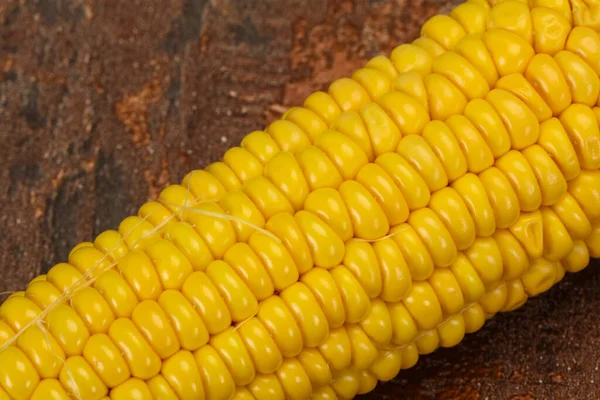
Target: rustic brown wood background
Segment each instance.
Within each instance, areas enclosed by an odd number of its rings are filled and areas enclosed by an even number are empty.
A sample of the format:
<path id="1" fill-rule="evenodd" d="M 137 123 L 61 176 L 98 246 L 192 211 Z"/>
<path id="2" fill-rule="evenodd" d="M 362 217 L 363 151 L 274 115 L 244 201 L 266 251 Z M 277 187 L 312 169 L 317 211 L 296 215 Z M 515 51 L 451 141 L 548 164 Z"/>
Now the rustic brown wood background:
<path id="1" fill-rule="evenodd" d="M 447 11 L 460 0 L 355 0 L 351 1 L 293 0 L 0 0 L 0 291 L 24 289 L 26 282 L 66 258 L 71 246 L 113 227 L 170 182 L 177 182 L 191 169 L 204 167 L 254 129 L 259 129 L 280 115 L 286 107 L 299 104 L 313 90 L 325 88 L 333 79 L 348 75 L 369 58 L 416 37 L 420 25 L 429 15 Z M 466 338 L 461 345 L 423 357 L 418 366 L 402 373 L 394 382 L 383 385 L 364 399 L 594 399 L 599 397 L 600 313 L 600 273 L 596 264 L 511 314 L 498 316 L 479 332 Z"/>

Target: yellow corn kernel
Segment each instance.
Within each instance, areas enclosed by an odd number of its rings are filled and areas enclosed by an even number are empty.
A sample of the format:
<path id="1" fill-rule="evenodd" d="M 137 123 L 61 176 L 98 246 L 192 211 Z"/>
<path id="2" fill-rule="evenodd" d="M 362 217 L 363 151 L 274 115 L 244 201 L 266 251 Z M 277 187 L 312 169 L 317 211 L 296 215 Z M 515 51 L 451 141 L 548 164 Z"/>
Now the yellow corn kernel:
<path id="1" fill-rule="evenodd" d="M 553 10 L 546 5 L 532 8 L 531 13 L 533 28 L 533 34 L 534 46 L 536 53 L 543 53 L 553 55 L 565 48 L 566 42 L 570 32 L 571 28 L 569 20 L 564 17 L 571 18 L 569 10 L 566 15 L 562 15 L 558 10 Z M 537 0 L 538 3 L 542 2 Z"/>
<path id="2" fill-rule="evenodd" d="M 568 192 L 561 200 L 552 206 L 552 210 L 556 213 L 566 228 L 570 235 L 574 240 L 587 238 L 591 234 L 592 228 L 590 220 L 587 217 L 575 198 Z"/>
<path id="3" fill-rule="evenodd" d="M 489 21 L 488 28 L 493 29 L 493 28 L 502 29 L 515 33 L 525 40 L 526 42 L 531 43 L 533 38 L 533 29 L 530 11 L 527 2 L 523 2 L 515 0 L 504 0 L 506 1 L 499 2 L 490 9 L 489 16 Z"/>
<path id="4" fill-rule="evenodd" d="M 251 357 L 256 368 L 257 372 L 266 374 L 276 372 L 282 364 L 282 357 L 281 352 L 261 321 L 254 317 L 238 325 L 238 330 L 240 337 L 244 343 Z"/>
<path id="5" fill-rule="evenodd" d="M 301 277 L 301 282 L 307 285 L 317 300 L 328 321 L 330 328 L 337 328 L 343 325 L 345 321 L 345 313 L 344 304 L 342 300 L 341 295 L 337 288 L 335 281 L 329 272 L 321 268 L 314 268 Z"/>
<path id="6" fill-rule="evenodd" d="M 579 56 L 568 51 L 561 51 L 553 57 L 564 75 L 572 96 L 573 102 L 584 104 L 591 107 L 597 104 L 598 98 L 600 91 L 600 79 L 593 69 Z"/>
<path id="7" fill-rule="evenodd" d="M 426 76 L 425 81 L 425 85 L 427 89 L 427 94 L 429 101 L 429 110 L 431 114 L 431 119 L 443 121 L 454 115 L 462 114 L 467 104 L 468 100 L 466 96 L 448 79 L 442 75 L 433 73 Z"/>
<path id="8" fill-rule="evenodd" d="M 447 50 L 452 50 L 456 44 L 465 34 L 463 27 L 457 22 L 448 16 L 444 15 L 437 15 L 425 22 L 421 29 L 421 36 L 431 38 L 442 45 Z"/>
<path id="9" fill-rule="evenodd" d="M 467 161 L 462 151 L 456 138 L 448 126 L 440 121 L 431 121 L 425 128 L 422 135 L 425 139 L 443 166 L 449 181 L 452 182 L 461 177 L 467 172 Z"/>
<path id="10" fill-rule="evenodd" d="M 466 302 L 473 302 L 479 300 L 485 293 L 485 286 L 477 271 L 467 257 L 462 252 L 457 258 L 453 265 L 449 268 L 461 289 L 463 297 Z M 445 272 L 443 276 L 447 275 Z"/>
<path id="11" fill-rule="evenodd" d="M 255 231 L 255 227 L 262 228 L 265 226 L 265 218 L 250 198 L 245 194 L 240 191 L 229 192 L 220 200 L 219 204 L 226 213 L 232 217 L 246 222 L 245 224 L 237 220 L 230 221 L 234 229 L 238 241 L 247 242 L 250 237 Z M 196 269 L 202 270 L 207 267 L 209 263 L 213 261 L 213 258 L 209 251 L 203 251 L 204 244 L 200 238 L 199 242 L 201 249 L 197 252 L 199 260 L 197 262 L 202 266 Z"/>
<path id="12" fill-rule="evenodd" d="M 269 374 L 267 375 L 260 375 L 256 377 L 252 383 L 248 386 L 251 392 L 255 399 L 260 400 L 285 400 L 285 394 L 282 387 L 280 382 L 275 374 Z"/>
<path id="13" fill-rule="evenodd" d="M 235 383 L 227 367 L 215 349 L 208 344 L 195 352 L 194 356 L 198 370 L 202 380 L 202 383 L 207 399 L 231 398 L 235 391 Z M 154 385 L 156 391 L 160 390 L 157 381 Z M 170 388 L 165 380 L 165 388 Z M 157 393 L 154 393 L 155 397 L 158 398 Z"/>
<path id="14" fill-rule="evenodd" d="M 519 152 L 515 150 L 511 150 L 496 161 L 496 166 L 509 180 L 519 199 L 520 207 L 522 211 L 533 211 L 539 208 L 542 202 L 542 193 L 539 185 L 534 173 L 523 152 Z"/>
<path id="15" fill-rule="evenodd" d="M 167 227 L 165 231 L 165 238 L 174 244 L 177 248 L 189 261 L 195 270 L 204 270 L 214 259 L 208 247 L 195 229 L 189 224 L 185 222 L 177 222 Z M 158 284 L 161 284 L 159 280 Z"/>
<path id="16" fill-rule="evenodd" d="M 194 310 L 192 305 L 184 296 L 181 292 L 174 290 L 164 290 L 161 294 L 157 301 L 160 306 L 168 317 L 177 335 L 182 348 L 191 351 L 195 350 L 207 343 L 209 336 L 207 330 L 199 316 Z M 219 282 L 214 283 L 219 287 Z M 206 274 L 211 268 L 210 266 Z"/>
<path id="17" fill-rule="evenodd" d="M 79 356 L 74 356 L 67 359 L 60 373 L 59 379 L 66 391 L 74 397 L 78 397 L 93 400 L 98 400 L 102 398 L 109 392 L 106 386 L 95 373 L 91 367 L 83 357 Z"/>
<path id="18" fill-rule="evenodd" d="M 0 385 L 11 398 L 20 399 L 26 399 L 30 397 L 40 380 L 40 378 L 34 366 L 25 354 L 20 350 L 15 347 L 7 347 L 0 355 Z M 18 364 L 18 368 L 13 367 Z"/>
<path id="19" fill-rule="evenodd" d="M 124 318 L 120 318 L 114 322 L 109 330 L 108 335 L 112 341 L 120 351 L 127 363 L 132 376 L 141 379 L 149 379 L 154 376 L 160 371 L 161 365 L 161 360 L 148 343 L 131 320 Z"/>
<path id="20" fill-rule="evenodd" d="M 529 296 L 527 294 L 523 282 L 519 279 L 517 279 L 508 283 L 507 284 L 507 300 L 503 310 L 501 311 L 512 311 L 517 309 L 521 307 L 527 300 Z"/>
<path id="21" fill-rule="evenodd" d="M 351 241 L 346 245 L 345 256 L 343 262 L 344 266 L 349 269 L 358 280 L 371 300 L 378 297 L 382 290 L 382 277 L 379 268 L 371 268 L 379 265 L 378 259 L 373 247 L 368 242 L 355 241 Z"/>
<path id="22" fill-rule="evenodd" d="M 149 387 L 144 381 L 134 378 L 133 378 L 116 387 L 111 390 L 111 399 L 116 400 L 134 399 L 137 400 L 148 399 L 152 398 L 152 394 Z"/>
<path id="23" fill-rule="evenodd" d="M 242 183 L 247 181 L 254 177 L 262 175 L 263 169 L 263 165 L 257 158 L 248 151 L 240 147 L 233 147 L 224 154 L 223 161 L 235 174 Z"/>
<path id="24" fill-rule="evenodd" d="M 403 135 L 420 134 L 425 126 L 431 119 L 425 107 L 419 101 L 404 93 L 398 92 L 390 92 L 379 99 L 378 103 L 388 114 L 396 124 Z"/>
<path id="25" fill-rule="evenodd" d="M 309 378 L 297 359 L 294 358 L 290 359 L 286 359 L 276 374 L 286 395 L 286 398 L 293 399 L 298 399 L 310 398 L 312 391 L 312 386 Z"/>
<path id="26" fill-rule="evenodd" d="M 345 398 L 353 398 L 358 393 L 359 387 L 359 383 L 358 372 L 351 370 L 347 370 L 335 377 L 331 384 L 331 388 L 334 390 L 338 397 Z"/>
<path id="27" fill-rule="evenodd" d="M 455 52 L 463 57 L 481 73 L 485 78 L 490 88 L 494 87 L 499 77 L 499 73 L 492 55 L 486 47 L 481 34 L 471 34 L 466 36 L 457 43 L 454 49 Z"/>
<path id="28" fill-rule="evenodd" d="M 311 143 L 310 139 L 302 129 L 292 122 L 285 120 L 277 120 L 268 126 L 266 131 L 274 140 L 278 145 L 281 150 L 291 152 L 297 152 L 310 145 Z"/>
<path id="29" fill-rule="evenodd" d="M 323 92 L 315 92 L 306 99 L 304 103 L 304 107 L 312 111 L 317 114 L 329 127 L 337 117 L 341 112 L 341 111 L 337 103 L 327 93 Z"/>
<path id="30" fill-rule="evenodd" d="M 248 243 L 254 252 L 258 255 L 270 276 L 276 290 L 280 291 L 293 283 L 298 279 L 299 273 L 291 255 L 281 243 L 262 233 L 257 232 L 250 237 L 250 239 Z"/>
<path id="31" fill-rule="evenodd" d="M 342 327 L 331 330 L 330 334 L 325 343 L 317 348 L 329 366 L 332 372 L 343 371 L 351 365 L 351 357 L 350 340 L 347 331 L 345 327 Z"/>
<path id="32" fill-rule="evenodd" d="M 469 100 L 476 98 L 482 98 L 489 92 L 489 86 L 483 75 L 472 65 L 459 54 L 452 52 L 447 52 L 435 58 L 432 69 L 432 72 L 440 74 L 451 80 L 454 84 L 462 90 Z"/>
<path id="33" fill-rule="evenodd" d="M 69 396 L 63 387 L 60 381 L 56 379 L 42 379 L 35 389 L 30 398 L 32 400 L 45 400 L 49 399 L 54 400 L 69 400 Z M 6 399 L 2 396 L 2 392 L 0 390 L 0 399 L 4 400 Z M 10 400 L 7 396 L 6 400 Z"/>
<path id="34" fill-rule="evenodd" d="M 359 323 L 361 327 L 370 338 L 375 342 L 384 345 L 388 344 L 392 338 L 392 327 L 390 314 L 385 302 L 380 299 L 375 299 L 372 301 L 370 313 Z"/>
<path id="35" fill-rule="evenodd" d="M 398 147 L 397 152 L 423 177 L 431 193 L 442 188 L 448 184 L 448 178 L 440 162 L 431 148 L 424 139 L 423 137 L 414 135 L 403 138 Z"/>
<path id="36" fill-rule="evenodd" d="M 350 345 L 352 353 L 352 368 L 359 371 L 368 369 L 376 361 L 378 354 L 378 350 L 360 326 L 354 324 L 347 327 L 348 336 L 350 341 Z"/>
<path id="37" fill-rule="evenodd" d="M 464 116 L 459 115 L 455 115 L 446 120 L 446 123 L 451 129 L 455 135 L 462 150 L 466 158 L 469 172 L 478 173 L 492 166 L 494 162 L 493 154 L 485 142 L 482 136 L 472 123 Z"/>
<path id="38" fill-rule="evenodd" d="M 370 137 L 364 122 L 360 115 L 357 111 L 349 111 L 341 114 L 335 121 L 332 126 L 332 130 L 342 133 L 356 143 L 363 151 L 367 156 L 368 160 L 372 162 L 373 156 L 373 148 Z"/>
<path id="39" fill-rule="evenodd" d="M 416 39 L 411 43 L 425 50 L 434 58 L 444 53 L 445 49 L 438 43 L 430 38 L 424 37 L 420 37 Z"/>
<path id="40" fill-rule="evenodd" d="M 301 209 L 304 201 L 309 192 L 309 187 L 295 158 L 291 153 L 285 151 L 277 154 L 265 165 L 264 176 L 272 182 L 287 198 L 293 206 L 295 210 Z"/>
<path id="41" fill-rule="evenodd" d="M 556 214 L 550 209 L 550 208 L 545 207 L 541 208 L 543 229 L 544 251 L 544 257 L 550 260 L 561 260 L 567 257 L 572 252 L 574 244 L 565 227 Z"/>
<path id="42" fill-rule="evenodd" d="M 158 303 L 154 301 L 148 300 L 138 304 L 132 315 L 132 320 L 149 343 L 161 358 L 164 359 L 169 357 L 179 350 L 180 346 L 179 340 L 165 313 Z"/>
<path id="43" fill-rule="evenodd" d="M 316 114 L 308 109 L 301 107 L 293 107 L 284 114 L 282 118 L 292 122 L 302 129 L 309 137 L 312 142 L 316 137 L 327 129 L 327 126 L 321 118 Z M 262 162 L 266 164 L 267 159 Z"/>
<path id="44" fill-rule="evenodd" d="M 346 313 L 346 322 L 351 323 L 356 323 L 362 320 L 370 312 L 370 301 L 368 296 L 364 289 L 359 282 L 345 266 L 339 266 L 331 270 L 331 274 L 336 284 L 343 302 Z"/>
<path id="45" fill-rule="evenodd" d="M 362 371 L 359 375 L 359 388 L 357 392 L 357 395 L 365 394 L 375 389 L 377 385 L 379 378 L 375 376 L 375 375 L 368 371 Z M 392 364 L 382 363 L 381 369 L 389 374 L 393 373 L 394 369 L 398 363 Z M 400 368 L 398 364 L 398 369 L 395 373 L 399 372 Z M 401 361 L 400 357 L 396 361 Z M 385 378 L 380 380 L 385 381 Z"/>
<path id="46" fill-rule="evenodd" d="M 344 241 L 351 239 L 354 235 L 352 222 L 346 206 L 343 199 L 338 191 L 330 188 L 322 188 L 313 191 L 309 194 L 304 204 L 304 209 L 316 215 L 325 221 L 338 236 Z M 366 167 L 374 164 L 367 164 Z"/>
<path id="47" fill-rule="evenodd" d="M 306 241 L 310 250 L 315 266 L 326 268 L 331 268 L 340 263 L 343 258 L 344 245 L 341 239 L 337 236 L 331 228 L 314 214 L 306 210 L 302 210 L 295 214 L 294 217 L 298 225 L 303 232 Z M 290 278 L 295 278 L 294 282 L 298 277 L 297 267 L 294 266 L 293 259 L 289 262 L 294 272 L 291 274 L 287 274 L 286 278 L 293 282 Z M 280 285 L 280 287 L 287 286 L 288 282 L 284 285 Z M 353 210 L 349 210 L 351 215 Z M 385 219 L 385 216 L 380 219 Z"/>
<path id="48" fill-rule="evenodd" d="M 503 77 L 499 79 L 495 88 L 504 90 L 512 94 L 524 102 L 527 106 L 535 115 L 539 122 L 545 121 L 552 117 L 552 110 L 536 89 L 535 81 L 536 77 L 530 78 L 532 77 L 526 78 L 523 74 L 515 73 Z"/>
<path id="49" fill-rule="evenodd" d="M 297 357 L 297 358 L 312 384 L 313 388 L 323 386 L 329 384 L 332 379 L 332 373 L 323 356 L 318 349 L 310 349 L 306 348 Z"/>
<path id="50" fill-rule="evenodd" d="M 437 268 L 428 281 L 431 286 L 436 293 L 443 311 L 449 315 L 458 314 L 464 306 L 464 298 L 458 282 L 450 269 L 444 268 Z"/>
<path id="51" fill-rule="evenodd" d="M 450 185 L 460 196 L 472 218 L 476 234 L 481 237 L 486 237 L 492 235 L 496 229 L 496 222 L 494 218 L 494 212 L 488 198 L 484 187 L 480 179 L 475 174 L 467 173 Z"/>
<path id="52" fill-rule="evenodd" d="M 535 261 L 526 273 L 521 278 L 526 291 L 529 296 L 535 296 L 546 291 L 554 284 L 557 264 L 544 259 L 539 259 Z"/>
<path id="53" fill-rule="evenodd" d="M 390 54 L 390 58 L 393 63 L 395 68 L 400 75 L 406 72 L 414 71 L 419 73 L 424 76 L 431 72 L 432 57 L 423 49 L 414 45 L 408 44 L 404 44 L 395 48 Z"/>
<path id="54" fill-rule="evenodd" d="M 349 138 L 338 132 L 332 131 L 326 131 L 316 139 L 315 146 L 324 152 L 331 160 L 338 169 L 344 179 L 353 179 L 360 168 L 368 162 L 367 158 L 365 154 L 358 145 Z"/>
<path id="55" fill-rule="evenodd" d="M 272 296 L 261 303 L 257 316 L 267 329 L 275 341 L 283 356 L 288 357 L 293 357 L 299 354 L 302 349 L 303 343 L 302 334 L 293 316 L 283 301 L 279 296 Z"/>
<path id="56" fill-rule="evenodd" d="M 529 261 L 527 251 L 524 249 L 519 240 L 511 231 L 504 229 L 499 229 L 494 233 L 493 237 L 499 248 L 503 262 L 503 280 L 510 281 L 516 279 L 522 275 L 526 271 L 529 266 Z"/>
<path id="57" fill-rule="evenodd" d="M 518 220 L 509 228 L 510 232 L 517 238 L 530 257 L 534 258 L 538 258 L 542 256 L 544 250 L 543 243 L 543 221 L 541 212 L 538 210 L 528 213 L 521 213 Z"/>
<path id="58" fill-rule="evenodd" d="M 208 332 L 212 335 L 222 331 L 232 323 L 232 319 L 230 311 L 215 285 L 205 273 L 201 272 L 195 272 L 190 275 L 182 287 L 182 292 L 189 302 L 193 304 L 193 308 L 200 316 L 205 325 Z"/>
<path id="59" fill-rule="evenodd" d="M 118 266 L 120 273 L 134 291 L 139 299 L 144 300 L 151 299 L 155 299 L 159 296 L 163 289 L 159 276 L 151 260 L 144 252 L 136 251 L 132 251 L 119 260 Z"/>
<path id="60" fill-rule="evenodd" d="M 568 0 L 531 0 L 529 5 L 533 8 L 546 8 L 555 11 L 565 18 L 569 25 L 572 23 L 572 15 L 569 2 Z"/>
<path id="61" fill-rule="evenodd" d="M 566 42 L 565 49 L 583 58 L 594 70 L 598 75 L 600 72 L 600 37 L 596 31 L 588 27 L 581 26 L 577 26 L 572 29 Z"/>
<path id="62" fill-rule="evenodd" d="M 375 103 L 369 103 L 359 110 L 360 116 L 364 122 L 370 138 L 370 142 L 372 143 L 375 157 L 395 150 L 402 136 L 398 127 L 383 109 Z"/>
<path id="63" fill-rule="evenodd" d="M 588 248 L 590 257 L 598 257 L 600 254 L 600 224 L 596 223 L 592 228 L 592 232 L 588 238 L 586 239 L 585 243 Z"/>
<path id="64" fill-rule="evenodd" d="M 417 100 L 420 105 L 425 108 L 426 111 L 429 111 L 429 104 L 427 91 L 423 76 L 413 70 L 402 74 L 395 80 L 393 86 L 395 91 L 401 92 Z"/>
<path id="65" fill-rule="evenodd" d="M 507 300 L 507 296 L 508 292 L 507 288 L 506 283 L 502 281 L 498 281 L 490 286 L 486 294 L 481 298 L 479 302 L 483 309 L 487 315 L 492 315 L 497 313 L 504 308 Z"/>
<path id="66" fill-rule="evenodd" d="M 573 245 L 573 249 L 570 254 L 561 261 L 562 266 L 569 272 L 578 272 L 586 268 L 589 262 L 590 257 L 589 250 L 585 243 L 581 241 L 575 241 Z"/>
<path id="67" fill-rule="evenodd" d="M 83 351 L 83 356 L 88 363 L 104 383 L 110 388 L 115 387 L 126 381 L 131 375 L 130 370 L 120 350 L 113 342 L 110 337 L 103 333 L 99 333 L 91 336 L 86 345 Z"/>
<path id="68" fill-rule="evenodd" d="M 442 309 L 438 297 L 430 284 L 426 282 L 415 282 L 412 287 L 408 295 L 403 301 L 405 306 L 415 320 L 420 329 L 427 330 L 435 328 L 442 320 Z"/>
<path id="69" fill-rule="evenodd" d="M 435 212 L 451 234 L 458 250 L 463 250 L 469 247 L 475 239 L 476 232 L 473 220 L 466 205 L 458 193 L 450 187 L 446 187 L 433 194 L 429 206 L 429 208 Z"/>
<path id="70" fill-rule="evenodd" d="M 31 360 L 42 379 L 49 378 L 57 378 L 62 367 L 62 362 L 65 358 L 65 354 L 56 339 L 42 328 L 36 326 L 32 326 L 26 330 L 17 338 L 17 347 Z"/>
<path id="71" fill-rule="evenodd" d="M 460 23 L 467 34 L 483 32 L 487 29 L 489 17 L 489 9 L 481 5 L 467 2 L 458 6 L 451 11 L 450 16 L 455 20 Z"/>
<path id="72" fill-rule="evenodd" d="M 394 67 L 392 62 L 389 58 L 382 55 L 380 55 L 371 59 L 366 63 L 365 67 L 379 71 L 387 75 L 392 80 L 396 78 L 398 74 Z"/>
<path id="73" fill-rule="evenodd" d="M 390 238 L 378 241 L 373 244 L 373 248 L 377 256 L 382 282 L 381 299 L 387 302 L 393 302 L 402 300 L 410 290 L 411 284 L 410 272 L 407 264 L 403 257 L 399 248 Z"/>
<path id="74" fill-rule="evenodd" d="M 595 222 L 600 219 L 600 211 L 598 208 L 598 204 L 600 201 L 600 194 L 599 189 L 600 175 L 599 171 L 593 171 L 585 170 L 574 180 L 569 183 L 569 193 L 575 198 L 590 221 Z"/>
<path id="75" fill-rule="evenodd" d="M 206 167 L 206 171 L 218 179 L 221 184 L 225 189 L 230 191 L 238 189 L 241 187 L 241 183 L 233 170 L 226 164 L 222 162 L 215 162 Z"/>
<path id="76" fill-rule="evenodd" d="M 570 181 L 580 174 L 580 166 L 577 154 L 560 120 L 553 118 L 540 124 L 540 134 L 538 144 L 544 148 L 550 155 L 559 168 L 565 180 Z"/>
<path id="77" fill-rule="evenodd" d="M 471 247 L 466 250 L 465 254 L 473 267 L 477 272 L 482 281 L 486 286 L 498 281 L 503 273 L 503 269 L 502 256 L 499 248 L 493 237 L 489 237 L 487 238 L 477 238 Z"/>
<path id="78" fill-rule="evenodd" d="M 194 357 L 189 351 L 181 350 L 163 362 L 161 373 L 179 397 L 181 400 L 203 399 L 205 394 L 202 380 Z"/>
<path id="79" fill-rule="evenodd" d="M 280 293 L 280 296 L 290 311 L 295 317 L 303 336 L 303 340 L 304 346 L 311 347 L 315 347 L 321 344 L 325 340 L 329 333 L 329 327 L 325 316 L 311 292 L 309 288 L 301 282 L 297 282 Z"/>
<path id="80" fill-rule="evenodd" d="M 363 185 L 356 181 L 352 180 L 348 180 L 340 185 L 339 192 L 347 207 L 353 225 L 353 229 L 355 237 L 368 240 L 382 238 L 389 230 L 389 222 L 383 210 L 376 200 Z M 297 213 L 302 214 L 306 212 L 301 212 Z"/>
<path id="81" fill-rule="evenodd" d="M 410 211 L 425 207 L 428 203 L 431 195 L 427 183 L 424 179 L 411 165 L 407 160 L 395 153 L 389 153 L 376 158 L 375 163 L 384 169 L 397 185 L 406 201 Z"/>
<path id="82" fill-rule="evenodd" d="M 452 264 L 456 258 L 457 254 L 457 249 L 456 244 L 453 240 L 451 235 L 437 215 L 430 208 L 425 208 L 412 212 L 408 222 L 417 233 L 431 255 L 434 265 L 441 267 L 446 267 Z"/>
<path id="83" fill-rule="evenodd" d="M 205 171 L 199 170 L 189 172 L 183 179 L 181 185 L 189 189 L 191 193 L 195 198 L 196 201 L 206 201 L 215 200 L 222 196 L 225 192 L 224 188 L 216 177 Z"/>
<path id="84" fill-rule="evenodd" d="M 244 137 L 240 144 L 242 148 L 246 150 L 259 159 L 262 164 L 266 163 L 281 150 L 272 137 L 264 131 L 254 131 Z M 214 176 L 213 172 L 207 171 Z"/>
<path id="85" fill-rule="evenodd" d="M 600 168 L 600 132 L 596 118 L 591 108 L 581 104 L 572 104 L 560 115 L 560 120 L 570 139 L 577 153 L 581 167 L 592 170 Z"/>
<path id="86" fill-rule="evenodd" d="M 224 210 L 218 205 L 214 203 L 203 203 L 195 206 L 191 209 L 188 215 L 187 222 L 193 226 L 209 249 L 214 258 L 218 259 L 222 258 L 227 249 L 236 242 L 236 234 L 230 221 L 224 219 L 211 217 L 209 213 L 220 215 L 224 215 Z M 176 287 L 181 284 L 181 281 L 187 273 L 191 273 L 188 260 L 181 260 L 177 273 L 173 277 L 165 275 L 161 276 L 161 280 L 170 287 Z M 180 254 L 174 248 L 170 248 L 173 252 L 172 257 L 179 258 Z M 165 245 L 163 241 L 159 246 Z M 161 267 L 157 264 L 157 268 Z"/>
<path id="87" fill-rule="evenodd" d="M 486 47 L 490 54 L 500 76 L 505 76 L 514 73 L 523 73 L 536 52 L 530 44 L 518 35 L 512 32 L 497 28 L 495 29 L 490 29 L 483 34 L 482 39 Z"/>
<path id="88" fill-rule="evenodd" d="M 428 278 L 433 271 L 434 266 L 434 262 L 431 255 L 415 229 L 410 224 L 406 223 L 392 229 L 390 234 L 401 251 L 403 256 L 407 263 L 413 280 L 423 280 Z"/>
<path id="89" fill-rule="evenodd" d="M 284 213 L 280 213 L 269 219 L 265 227 L 269 231 L 274 234 L 282 241 L 285 248 L 290 253 L 296 264 L 299 273 L 303 274 L 313 268 L 313 261 L 308 244 L 304 237 L 302 230 L 292 215 Z"/>
<path id="90" fill-rule="evenodd" d="M 452 347 L 456 345 L 461 342 L 464 337 L 465 333 L 465 323 L 464 318 L 462 314 L 458 314 L 452 317 L 451 317 L 446 320 L 437 328 L 437 332 L 439 337 L 439 343 L 441 347 Z"/>
<path id="91" fill-rule="evenodd" d="M 193 269 L 191 264 L 187 258 L 169 241 L 165 240 L 159 240 L 148 246 L 146 252 L 154 265 L 162 283 L 163 289 L 180 289 L 188 275 L 192 273 Z"/>

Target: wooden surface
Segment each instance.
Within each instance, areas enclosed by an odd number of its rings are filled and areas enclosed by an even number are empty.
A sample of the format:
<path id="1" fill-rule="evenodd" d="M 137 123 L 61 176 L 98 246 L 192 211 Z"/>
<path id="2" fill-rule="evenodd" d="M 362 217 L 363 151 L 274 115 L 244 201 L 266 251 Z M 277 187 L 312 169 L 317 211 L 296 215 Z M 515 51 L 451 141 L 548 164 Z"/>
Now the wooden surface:
<path id="1" fill-rule="evenodd" d="M 300 104 L 311 91 L 324 88 L 335 78 L 347 76 L 369 58 L 415 38 L 425 17 L 448 10 L 454 1 L 364 0 L 344 1 L 304 0 L 0 0 L 0 277 L 0 292 L 24 289 L 26 282 L 66 258 L 70 247 L 107 229 L 113 228 L 169 182 L 178 182 L 189 170 L 204 167 L 254 129 L 260 129 L 290 106 Z M 383 385 L 364 399 L 600 399 L 599 344 L 600 274 L 597 266 L 592 266 L 515 312 L 498 316 L 479 332 L 467 337 L 461 345 L 423 357 L 416 368 L 402 372 L 394 382 Z"/>

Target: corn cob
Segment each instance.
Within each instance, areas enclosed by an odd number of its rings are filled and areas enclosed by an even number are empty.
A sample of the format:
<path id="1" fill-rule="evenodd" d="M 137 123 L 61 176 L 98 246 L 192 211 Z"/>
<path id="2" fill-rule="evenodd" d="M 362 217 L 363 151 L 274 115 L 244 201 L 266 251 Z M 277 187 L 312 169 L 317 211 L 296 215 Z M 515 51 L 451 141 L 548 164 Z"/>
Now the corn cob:
<path id="1" fill-rule="evenodd" d="M 220 161 L 186 175 L 181 184 L 170 186 L 117 227 L 73 248 L 68 259 L 30 282 L 26 290 L 12 295 L 0 306 L 0 399 L 346 399 L 371 391 L 379 381 L 387 381 L 439 347 L 452 347 L 497 313 L 514 310 L 560 281 L 567 272 L 581 271 L 600 251 L 600 0 L 470 0 L 446 14 L 428 19 L 415 42 L 397 47 L 389 57 L 376 56 L 350 78 L 339 79 L 325 92 L 316 92 L 263 131 L 251 132 Z"/>

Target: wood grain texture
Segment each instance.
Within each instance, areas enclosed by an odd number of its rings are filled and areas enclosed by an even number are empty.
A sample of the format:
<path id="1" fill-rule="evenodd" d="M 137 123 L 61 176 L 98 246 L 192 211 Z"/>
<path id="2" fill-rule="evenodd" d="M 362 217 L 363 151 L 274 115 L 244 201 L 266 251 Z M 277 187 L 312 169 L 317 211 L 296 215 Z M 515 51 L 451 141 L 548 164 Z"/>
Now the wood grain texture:
<path id="1" fill-rule="evenodd" d="M 291 0 L 0 0 L 0 278 L 0 292 L 24 289 L 26 282 L 66 258 L 72 246 L 116 225 L 169 183 L 179 181 L 185 173 L 220 158 L 226 149 L 238 143 L 244 135 L 278 118 L 286 107 L 300 104 L 311 91 L 325 88 L 334 79 L 349 75 L 369 58 L 415 38 L 423 21 L 433 14 L 446 11 L 459 0 L 355 0 L 351 1 Z M 600 306 L 600 272 L 595 264 L 515 312 L 495 317 L 478 333 L 468 336 L 461 345 L 423 357 L 416 368 L 402 372 L 395 381 L 381 386 L 363 399 L 600 399 L 600 328 L 597 323 Z"/>

